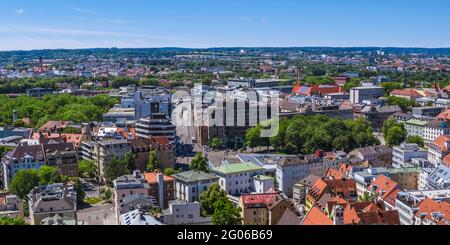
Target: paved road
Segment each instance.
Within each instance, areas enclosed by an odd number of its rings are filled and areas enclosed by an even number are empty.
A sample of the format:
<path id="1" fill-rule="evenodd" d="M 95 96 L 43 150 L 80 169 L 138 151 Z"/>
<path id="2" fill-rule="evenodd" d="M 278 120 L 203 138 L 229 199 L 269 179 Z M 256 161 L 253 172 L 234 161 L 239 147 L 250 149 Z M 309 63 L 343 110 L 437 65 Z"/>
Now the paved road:
<path id="1" fill-rule="evenodd" d="M 374 136 L 378 139 L 380 140 L 381 144 L 381 145 L 386 146 L 387 144 L 387 143 L 384 137 L 381 133 L 374 133 Z"/>

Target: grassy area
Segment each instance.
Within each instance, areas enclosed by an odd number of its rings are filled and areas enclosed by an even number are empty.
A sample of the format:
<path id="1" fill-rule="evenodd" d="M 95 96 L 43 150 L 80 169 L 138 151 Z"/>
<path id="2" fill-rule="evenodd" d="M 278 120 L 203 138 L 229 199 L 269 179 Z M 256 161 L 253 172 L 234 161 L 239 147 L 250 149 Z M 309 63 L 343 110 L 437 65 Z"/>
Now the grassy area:
<path id="1" fill-rule="evenodd" d="M 92 205 L 97 204 L 103 201 L 103 199 L 99 197 L 89 197 L 85 199 L 84 202 L 89 204 Z"/>

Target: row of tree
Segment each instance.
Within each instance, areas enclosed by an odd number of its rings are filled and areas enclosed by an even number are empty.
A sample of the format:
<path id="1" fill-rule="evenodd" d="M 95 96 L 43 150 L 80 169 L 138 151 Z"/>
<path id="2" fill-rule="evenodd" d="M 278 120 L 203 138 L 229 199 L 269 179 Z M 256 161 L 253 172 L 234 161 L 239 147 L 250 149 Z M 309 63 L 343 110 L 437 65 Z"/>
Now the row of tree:
<path id="1" fill-rule="evenodd" d="M 268 138 L 261 137 L 261 133 L 264 128 L 264 123 L 248 130 L 245 142 L 246 146 L 252 148 L 263 146 L 267 147 L 272 146 L 276 151 L 292 154 L 310 154 L 319 149 L 327 151 L 338 150 L 350 151 L 356 148 L 376 145 L 380 143 L 378 139 L 373 135 L 374 131 L 369 122 L 363 119 L 351 120 L 345 120 L 336 118 L 332 118 L 322 115 L 314 116 L 297 116 L 291 119 L 282 118 L 279 122 L 278 130 L 272 137 Z"/>
<path id="2" fill-rule="evenodd" d="M 19 119 L 24 118 L 30 118 L 31 120 L 32 126 L 40 126 L 51 120 L 64 120 L 78 123 L 94 121 L 102 121 L 104 112 L 105 113 L 115 104 L 119 102 L 118 98 L 113 98 L 107 95 L 103 95 L 92 97 L 83 97 L 65 94 L 61 95 L 49 95 L 45 96 L 41 99 L 38 99 L 26 96 L 21 96 L 15 99 L 12 99 L 6 96 L 0 96 L 0 123 L 5 124 L 11 124 L 13 119 L 13 111 L 16 111 Z"/>

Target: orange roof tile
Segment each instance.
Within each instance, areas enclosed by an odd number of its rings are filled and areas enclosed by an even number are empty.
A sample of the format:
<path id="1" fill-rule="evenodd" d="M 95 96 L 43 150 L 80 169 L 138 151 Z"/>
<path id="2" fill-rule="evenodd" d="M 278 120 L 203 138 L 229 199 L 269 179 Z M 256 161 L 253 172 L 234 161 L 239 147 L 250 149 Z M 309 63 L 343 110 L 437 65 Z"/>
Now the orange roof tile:
<path id="1" fill-rule="evenodd" d="M 442 225 L 446 225 L 450 224 L 450 204 L 446 202 L 439 202 L 439 203 L 431 199 L 426 198 L 419 204 L 418 209 L 419 209 L 416 213 L 416 217 L 421 217 L 421 214 L 425 214 L 424 219 L 432 220 L 437 224 Z M 433 216 L 433 212 L 435 215 L 438 211 L 443 217 L 439 220 L 434 217 Z"/>
<path id="2" fill-rule="evenodd" d="M 384 200 L 393 192 L 397 190 L 400 190 L 398 183 L 394 181 L 383 175 L 379 175 L 376 179 L 372 181 L 371 185 L 369 186 L 369 190 L 373 191 L 373 192 L 378 194 L 383 193 L 380 197 Z"/>
<path id="3" fill-rule="evenodd" d="M 304 219 L 302 223 L 302 225 L 333 225 L 333 224 L 332 220 L 323 213 L 318 207 L 314 206 L 313 206 Z"/>
<path id="4" fill-rule="evenodd" d="M 445 144 L 446 142 L 450 142 L 450 135 L 443 135 L 436 138 L 436 139 L 432 144 L 436 146 L 442 151 L 447 151 L 446 145 Z"/>
<path id="5" fill-rule="evenodd" d="M 436 118 L 436 119 L 441 120 L 450 120 L 450 109 L 447 109 L 447 110 L 439 114 Z"/>
<path id="6" fill-rule="evenodd" d="M 400 90 L 396 89 L 398 90 L 393 90 L 391 93 L 391 95 L 395 96 L 395 95 L 399 96 L 403 96 L 418 97 L 422 97 L 422 95 L 415 90 L 411 89 L 406 89 Z"/>
<path id="7" fill-rule="evenodd" d="M 157 172 L 146 172 L 145 174 L 144 172 L 144 177 L 147 182 L 147 183 L 152 184 L 156 184 L 157 182 Z M 165 182 L 169 182 L 174 181 L 174 178 L 173 178 L 169 176 L 164 175 L 164 177 L 163 181 Z"/>

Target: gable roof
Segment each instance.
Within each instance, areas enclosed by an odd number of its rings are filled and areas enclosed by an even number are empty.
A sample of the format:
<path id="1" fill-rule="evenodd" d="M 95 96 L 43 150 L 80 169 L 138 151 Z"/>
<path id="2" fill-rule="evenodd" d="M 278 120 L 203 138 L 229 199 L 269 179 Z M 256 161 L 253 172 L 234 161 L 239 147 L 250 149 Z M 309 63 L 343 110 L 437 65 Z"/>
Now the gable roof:
<path id="1" fill-rule="evenodd" d="M 302 222 L 302 225 L 333 225 L 333 221 L 321 211 L 318 207 L 314 206 L 313 206 L 306 216 Z"/>
<path id="2" fill-rule="evenodd" d="M 418 206 L 418 211 L 416 212 L 416 216 L 417 218 L 421 218 L 423 214 L 423 219 L 426 219 L 431 220 L 437 224 L 442 225 L 449 225 L 450 223 L 450 204 L 446 202 L 437 202 L 431 199 L 427 198 L 425 198 Z"/>

